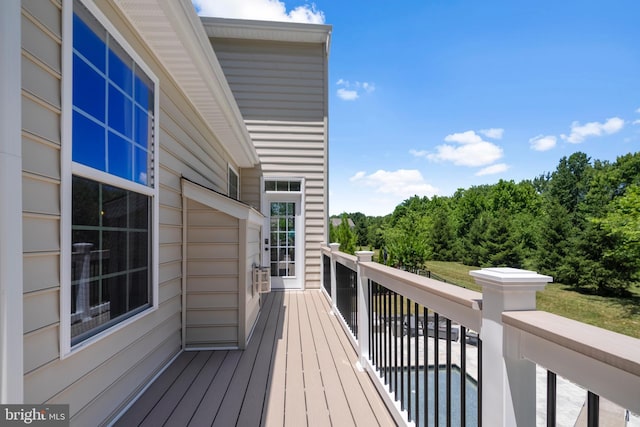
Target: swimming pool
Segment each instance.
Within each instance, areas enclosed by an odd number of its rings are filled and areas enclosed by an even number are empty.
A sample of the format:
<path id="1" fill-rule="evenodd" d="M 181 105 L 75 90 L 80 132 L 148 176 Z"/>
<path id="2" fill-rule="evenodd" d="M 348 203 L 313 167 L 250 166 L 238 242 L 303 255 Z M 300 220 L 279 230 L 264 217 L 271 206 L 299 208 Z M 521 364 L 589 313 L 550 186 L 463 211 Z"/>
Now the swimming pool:
<path id="1" fill-rule="evenodd" d="M 419 422 L 417 426 L 425 426 L 424 381 L 424 367 L 419 367 L 418 377 L 418 415 L 416 412 L 415 397 L 416 393 L 415 374 L 415 367 L 410 372 L 405 368 L 403 372 L 403 376 L 405 391 L 407 390 L 409 373 L 411 375 L 411 387 L 410 391 L 413 398 L 411 412 L 411 419 L 415 421 L 417 414 Z M 461 403 L 460 394 L 460 386 L 461 372 L 457 366 L 452 366 L 451 373 L 451 426 L 460 426 Z M 466 400 L 465 405 L 467 426 L 476 426 L 478 413 L 477 384 L 475 380 L 466 374 Z M 446 426 L 446 395 L 447 391 L 446 376 L 446 368 L 443 364 L 438 370 L 438 376 L 439 394 L 438 399 L 439 415 L 438 426 Z M 427 402 L 429 415 L 428 426 L 434 426 L 435 410 L 434 404 L 435 398 L 434 375 L 435 368 L 429 365 L 427 374 L 428 396 Z M 405 393 L 404 404 L 406 410 L 408 407 L 409 393 Z"/>

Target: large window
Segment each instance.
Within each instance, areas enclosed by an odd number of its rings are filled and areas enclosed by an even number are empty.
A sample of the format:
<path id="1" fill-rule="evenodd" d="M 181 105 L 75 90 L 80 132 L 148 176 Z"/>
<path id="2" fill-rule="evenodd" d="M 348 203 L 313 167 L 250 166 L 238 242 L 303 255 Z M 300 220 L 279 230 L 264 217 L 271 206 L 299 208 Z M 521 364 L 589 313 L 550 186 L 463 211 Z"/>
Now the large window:
<path id="1" fill-rule="evenodd" d="M 128 51 L 80 1 L 73 2 L 73 45 L 71 185 L 71 238 L 70 345 L 75 345 L 152 306 L 154 273 L 153 262 L 154 199 L 157 191 L 154 176 L 154 162 L 155 146 L 154 127 L 156 83 Z"/>

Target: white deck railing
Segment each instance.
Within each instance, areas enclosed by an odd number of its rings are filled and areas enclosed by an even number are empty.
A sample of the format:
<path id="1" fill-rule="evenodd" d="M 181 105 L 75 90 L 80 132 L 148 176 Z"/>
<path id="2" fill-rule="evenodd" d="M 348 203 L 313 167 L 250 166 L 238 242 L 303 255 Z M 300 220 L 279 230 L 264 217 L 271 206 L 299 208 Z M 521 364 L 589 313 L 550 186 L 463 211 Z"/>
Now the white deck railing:
<path id="1" fill-rule="evenodd" d="M 389 369 L 407 371 L 409 379 L 415 374 L 414 387 L 418 387 L 418 369 L 426 370 L 426 365 L 432 366 L 434 356 L 436 373 L 439 365 L 438 356 L 426 347 L 434 336 L 436 353 L 446 346 L 446 362 L 467 364 L 467 358 L 475 358 L 476 367 L 469 369 L 472 378 L 478 381 L 478 419 L 470 421 L 463 409 L 463 418 L 471 424 L 490 426 L 535 426 L 541 390 L 536 390 L 536 367 L 543 367 L 550 372 L 546 408 L 547 425 L 556 425 L 556 412 L 561 413 L 564 408 L 556 408 L 555 376 L 562 377 L 589 391 L 589 425 L 598 425 L 598 398 L 602 397 L 636 414 L 640 413 L 640 340 L 536 310 L 535 294 L 553 279 L 530 271 L 505 268 L 482 269 L 470 273 L 484 290 L 480 293 L 371 262 L 372 252 L 358 252 L 356 257 L 339 252 L 339 244 L 322 247 L 323 256 L 330 262 L 324 263 L 323 276 L 330 275 L 332 280 L 323 280 L 325 292 L 359 354 L 360 363 L 370 374 L 398 421 L 410 425 L 425 425 L 425 415 L 419 415 L 416 406 L 422 401 L 417 399 L 407 409 L 407 398 L 398 395 L 420 392 L 411 390 L 411 378 L 408 386 L 389 373 Z M 438 335 L 438 325 L 427 327 L 427 321 L 432 319 L 432 314 L 446 319 L 450 334 L 452 324 L 467 332 L 452 351 L 453 335 Z M 465 339 L 470 331 L 479 331 L 478 345 L 471 346 Z M 414 305 L 426 314 L 422 318 L 422 339 L 418 331 L 419 313 L 413 309 Z M 414 316 L 415 326 L 406 323 L 410 315 Z M 451 404 L 447 400 L 447 417 L 451 415 Z M 349 279 L 344 278 L 344 268 L 350 271 Z M 335 272 L 342 277 L 350 283 L 341 283 Z M 447 381 L 450 381 L 450 366 L 447 366 Z M 415 336 L 411 337 L 411 327 L 416 327 Z M 401 329 L 405 332 L 398 333 L 398 321 Z"/>

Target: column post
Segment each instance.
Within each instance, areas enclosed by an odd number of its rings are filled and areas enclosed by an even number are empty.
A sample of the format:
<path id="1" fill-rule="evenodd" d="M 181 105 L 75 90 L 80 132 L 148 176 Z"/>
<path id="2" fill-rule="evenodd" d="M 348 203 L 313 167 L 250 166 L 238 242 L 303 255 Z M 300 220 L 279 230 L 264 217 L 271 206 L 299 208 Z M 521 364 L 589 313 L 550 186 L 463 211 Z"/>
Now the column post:
<path id="1" fill-rule="evenodd" d="M 331 304 L 332 310 L 335 314 L 337 312 L 337 308 L 336 303 L 337 299 L 336 286 L 336 262 L 335 258 L 334 253 L 339 251 L 340 243 L 330 243 L 329 246 L 331 250 Z"/>
<path id="2" fill-rule="evenodd" d="M 518 349 L 505 347 L 506 341 L 502 319 L 502 313 L 506 311 L 527 311 L 536 309 L 536 292 L 544 289 L 547 283 L 552 281 L 551 277 L 538 274 L 532 271 L 510 268 L 488 268 L 469 272 L 478 284 L 482 286 L 483 291 L 481 339 L 482 343 L 483 382 L 482 387 L 482 424 L 486 426 L 505 426 L 534 427 L 536 423 L 536 366 L 533 362 L 520 358 Z"/>
<path id="3" fill-rule="evenodd" d="M 361 365 L 366 367 L 366 362 L 369 358 L 369 322 L 370 302 L 368 296 L 368 279 L 364 273 L 361 263 L 372 261 L 373 252 L 369 251 L 356 251 L 357 261 L 357 282 L 358 330 L 358 335 L 359 357 Z"/>

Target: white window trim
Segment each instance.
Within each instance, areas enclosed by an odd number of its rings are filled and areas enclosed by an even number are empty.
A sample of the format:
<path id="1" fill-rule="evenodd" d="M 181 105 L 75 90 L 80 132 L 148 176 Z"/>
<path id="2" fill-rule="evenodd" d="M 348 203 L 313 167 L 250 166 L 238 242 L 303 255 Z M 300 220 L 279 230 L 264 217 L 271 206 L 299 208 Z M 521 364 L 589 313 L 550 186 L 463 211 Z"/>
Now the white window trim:
<path id="1" fill-rule="evenodd" d="M 22 144 L 21 140 L 22 126 L 21 107 L 22 103 L 21 84 L 21 5 L 19 0 L 2 1 L 0 5 L 0 73 L 2 77 L 0 84 L 0 128 L 2 132 L 0 139 L 0 202 L 3 206 L 0 215 L 0 301 L 0 402 L 4 404 L 19 404 L 24 402 L 24 369 L 23 286 L 22 185 Z"/>
<path id="2" fill-rule="evenodd" d="M 159 80 L 156 76 L 126 40 L 100 10 L 92 0 L 79 0 L 123 48 L 154 83 L 154 133 L 152 142 L 153 150 L 153 188 L 105 173 L 72 161 L 72 116 L 73 100 L 72 96 L 73 84 L 73 0 L 63 0 L 62 17 L 63 28 L 62 59 L 62 112 L 61 116 L 62 134 L 61 159 L 61 244 L 60 253 L 61 272 L 60 295 L 60 358 L 63 359 L 122 329 L 153 312 L 159 307 L 159 286 L 158 278 L 159 270 L 159 195 Z M 151 285 L 151 307 L 71 347 L 71 279 L 72 175 L 81 176 L 140 193 L 151 197 L 152 213 L 151 232 L 152 236 Z"/>

